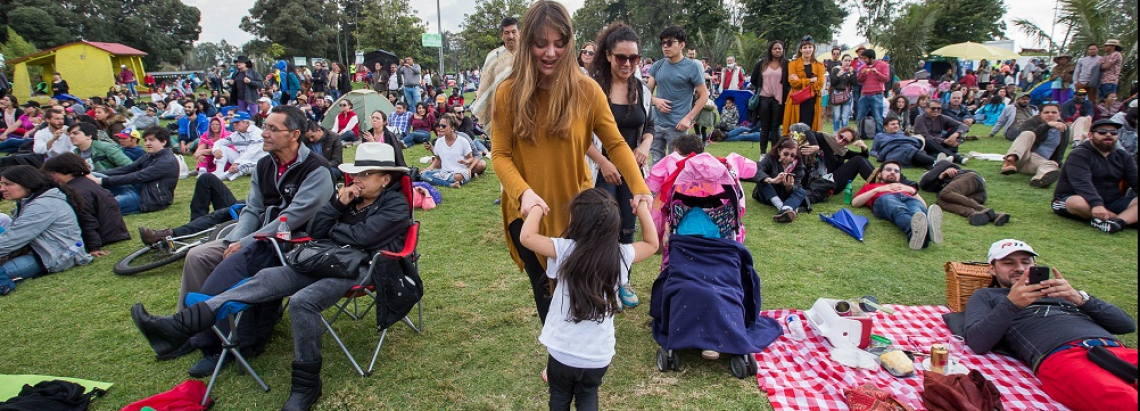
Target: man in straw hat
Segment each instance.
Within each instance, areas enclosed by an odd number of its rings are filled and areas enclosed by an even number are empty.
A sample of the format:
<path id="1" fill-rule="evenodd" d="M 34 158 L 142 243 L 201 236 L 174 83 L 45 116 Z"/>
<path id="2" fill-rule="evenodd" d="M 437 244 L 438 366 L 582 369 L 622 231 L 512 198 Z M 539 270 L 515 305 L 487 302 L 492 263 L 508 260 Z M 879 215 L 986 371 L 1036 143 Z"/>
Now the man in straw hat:
<path id="1" fill-rule="evenodd" d="M 289 306 L 295 356 L 292 365 L 292 385 L 290 395 L 281 409 L 285 411 L 309 410 L 322 394 L 320 372 L 322 365 L 321 342 L 325 327 L 322 312 L 332 306 L 353 286 L 368 281 L 369 270 L 363 267 L 354 278 L 323 277 L 313 273 L 301 273 L 289 266 L 264 269 L 246 283 L 225 291 L 206 301 L 183 309 L 171 317 L 159 317 L 148 314 L 140 303 L 130 310 L 136 325 L 156 350 L 178 346 L 193 333 L 208 330 L 214 322 L 215 315 L 226 302 L 237 301 L 254 304 L 277 301 L 283 296 L 292 296 Z M 309 233 L 314 239 L 325 239 L 342 246 L 363 250 L 369 255 L 382 251 L 398 251 L 402 248 L 410 222 L 408 218 L 409 205 L 401 190 L 402 176 L 409 171 L 406 167 L 396 165 L 394 148 L 384 143 L 367 142 L 357 148 L 355 162 L 338 166 L 341 171 L 355 176 L 352 185 L 342 188 L 332 200 L 322 199 Z M 378 266 L 371 273 L 382 281 L 392 270 Z M 274 124 L 273 118 L 281 107 L 277 107 L 270 118 L 270 127 Z M 383 260 L 382 264 L 397 264 L 391 260 Z"/>
<path id="2" fill-rule="evenodd" d="M 1100 84 L 1098 88 L 1099 96 L 1104 97 L 1111 93 L 1116 92 L 1122 68 L 1122 56 L 1121 51 L 1122 47 L 1119 39 L 1110 39 L 1105 42 L 1104 56 L 1100 59 Z"/>
<path id="3" fill-rule="evenodd" d="M 1067 54 L 1062 54 L 1053 58 L 1054 65 L 1050 72 L 1050 76 L 1048 81 L 1052 82 L 1051 92 L 1052 94 L 1052 100 L 1060 104 L 1068 100 L 1067 92 L 1073 81 L 1075 67 L 1071 56 Z"/>
<path id="4" fill-rule="evenodd" d="M 1001 347 L 1032 368 L 1041 383 L 1041 388 L 1053 399 L 1076 411 L 1137 409 L 1136 373 L 1137 351 L 1123 346 L 1114 335 L 1136 332 L 1135 322 L 1126 312 L 1075 287 L 1054 266 L 1043 281 L 1030 274 L 1038 255 L 1030 245 L 1014 239 L 1006 239 L 991 244 L 987 259 L 996 287 L 980 289 L 971 296 L 966 308 L 964 334 L 966 342 L 975 354 L 984 354 Z M 1130 380 L 1107 370 L 1116 366 L 1131 368 Z"/>

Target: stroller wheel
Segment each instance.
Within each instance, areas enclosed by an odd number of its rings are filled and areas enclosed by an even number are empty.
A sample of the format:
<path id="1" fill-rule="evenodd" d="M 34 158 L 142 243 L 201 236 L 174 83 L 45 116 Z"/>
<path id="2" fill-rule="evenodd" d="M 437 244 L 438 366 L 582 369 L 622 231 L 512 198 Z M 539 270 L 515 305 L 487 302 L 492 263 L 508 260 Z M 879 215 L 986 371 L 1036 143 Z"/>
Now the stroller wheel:
<path id="1" fill-rule="evenodd" d="M 678 352 L 674 350 L 669 350 L 668 353 L 670 368 L 674 371 L 680 371 L 680 361 Z"/>
<path id="2" fill-rule="evenodd" d="M 739 379 L 745 379 L 748 375 L 748 365 L 745 356 L 733 356 L 730 360 L 730 365 L 731 371 L 734 376 Z"/>
<path id="3" fill-rule="evenodd" d="M 656 358 L 656 363 L 657 367 L 660 372 L 664 372 L 668 371 L 669 367 L 669 356 L 664 348 L 659 348 Z"/>
<path id="4" fill-rule="evenodd" d="M 758 372 L 758 363 L 753 354 L 746 355 L 748 368 L 748 372 L 750 376 L 756 376 Z"/>

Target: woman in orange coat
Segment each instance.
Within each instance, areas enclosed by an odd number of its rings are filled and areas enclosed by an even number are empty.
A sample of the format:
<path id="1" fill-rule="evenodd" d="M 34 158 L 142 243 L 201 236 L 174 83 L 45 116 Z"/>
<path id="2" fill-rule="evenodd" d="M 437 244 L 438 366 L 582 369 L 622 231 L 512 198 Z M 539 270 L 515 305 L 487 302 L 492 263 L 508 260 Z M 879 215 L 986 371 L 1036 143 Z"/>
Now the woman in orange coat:
<path id="1" fill-rule="evenodd" d="M 788 130 L 792 124 L 799 123 L 809 124 L 812 131 L 820 131 L 822 123 L 821 91 L 825 83 L 825 66 L 815 58 L 815 46 L 811 36 L 806 36 L 799 45 L 797 58 L 788 63 L 788 82 L 791 88 L 785 103 L 783 122 L 783 130 Z M 794 104 L 792 96 L 806 88 L 811 88 L 813 96 L 799 104 Z"/>

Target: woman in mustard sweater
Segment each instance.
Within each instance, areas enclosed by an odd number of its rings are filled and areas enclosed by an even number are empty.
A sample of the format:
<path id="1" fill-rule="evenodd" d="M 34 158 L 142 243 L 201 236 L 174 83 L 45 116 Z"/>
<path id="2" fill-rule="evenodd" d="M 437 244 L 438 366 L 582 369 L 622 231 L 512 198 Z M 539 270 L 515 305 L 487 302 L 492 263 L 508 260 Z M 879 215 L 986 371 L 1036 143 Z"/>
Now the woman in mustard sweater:
<path id="1" fill-rule="evenodd" d="M 581 72 L 575 58 L 576 47 L 570 15 L 562 5 L 553 1 L 541 0 L 531 5 L 522 20 L 527 22 L 520 34 L 521 42 L 513 64 L 513 72 L 496 90 L 492 116 L 492 164 L 503 186 L 501 207 L 508 248 L 516 264 L 525 271 L 530 279 L 540 319 L 544 324 L 551 297 L 543 261 L 519 242 L 524 216 L 537 204 L 544 212 L 539 231 L 544 236 L 561 236 L 569 222 L 568 203 L 579 193 L 593 186 L 592 175 L 585 161 L 594 134 L 600 140 L 609 157 L 634 195 L 632 203 L 635 209 L 640 201 L 653 202 L 630 148 L 619 132 L 609 107 L 606 95 L 595 81 Z"/>
<path id="2" fill-rule="evenodd" d="M 799 45 L 797 58 L 788 63 L 788 82 L 791 88 L 785 103 L 783 122 L 783 130 L 788 130 L 791 125 L 797 123 L 802 123 L 810 125 L 812 131 L 821 131 L 822 122 L 821 91 L 825 83 L 825 66 L 815 58 L 815 46 L 811 36 L 806 36 Z M 798 104 L 794 104 L 792 96 L 806 88 L 811 88 L 813 96 Z"/>

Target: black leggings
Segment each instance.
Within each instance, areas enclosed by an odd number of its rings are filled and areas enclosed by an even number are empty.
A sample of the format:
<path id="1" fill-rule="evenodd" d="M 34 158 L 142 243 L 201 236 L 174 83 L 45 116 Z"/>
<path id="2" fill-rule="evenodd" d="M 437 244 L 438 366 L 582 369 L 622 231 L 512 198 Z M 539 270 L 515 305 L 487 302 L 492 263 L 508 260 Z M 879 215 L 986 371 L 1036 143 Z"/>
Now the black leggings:
<path id="1" fill-rule="evenodd" d="M 911 160 L 911 165 L 916 167 L 920 167 L 928 169 L 936 162 L 936 158 L 929 155 L 921 151 L 917 151 L 914 155 Z"/>
<path id="2" fill-rule="evenodd" d="M 774 145 L 780 138 L 780 128 L 782 124 L 783 114 L 783 105 L 778 102 L 775 98 L 767 97 L 761 97 L 759 103 L 759 108 L 758 121 L 761 127 L 760 136 L 760 155 L 763 156 L 767 151 L 769 141 Z"/>
<path id="3" fill-rule="evenodd" d="M 211 206 L 216 211 L 227 209 L 238 202 L 232 193 L 222 182 L 217 176 L 212 173 L 205 173 L 199 175 L 195 184 L 194 192 L 190 204 L 190 220 L 192 221 L 209 214 Z"/>
<path id="4" fill-rule="evenodd" d="M 523 219 L 516 219 L 509 224 L 509 230 L 512 241 L 524 265 L 524 269 L 528 276 L 532 287 L 533 295 L 541 324 L 545 324 L 551 301 L 551 291 L 550 282 L 543 267 L 540 262 L 539 257 L 532 251 L 528 249 L 521 244 L 521 229 L 523 225 Z"/>
<path id="5" fill-rule="evenodd" d="M 862 177 L 865 182 L 868 178 L 875 168 L 866 157 L 853 157 L 848 160 L 837 168 L 832 171 L 834 183 L 836 187 L 835 192 L 839 192 L 845 188 L 848 181 L 853 181 L 856 176 Z"/>

